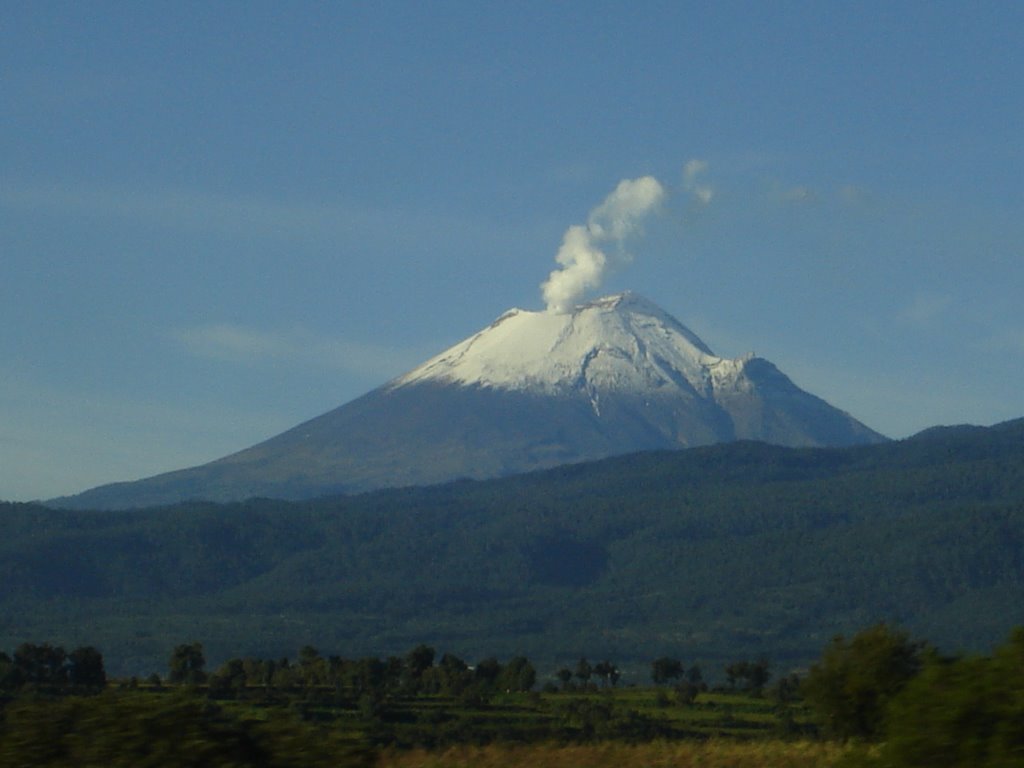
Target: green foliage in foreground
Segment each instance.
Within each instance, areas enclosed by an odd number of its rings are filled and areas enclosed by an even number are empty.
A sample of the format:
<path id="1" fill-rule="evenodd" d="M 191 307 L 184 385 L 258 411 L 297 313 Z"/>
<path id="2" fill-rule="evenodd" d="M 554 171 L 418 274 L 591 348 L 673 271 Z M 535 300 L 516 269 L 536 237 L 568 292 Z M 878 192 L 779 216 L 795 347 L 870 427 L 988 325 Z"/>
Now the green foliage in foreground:
<path id="1" fill-rule="evenodd" d="M 893 701 L 888 713 L 886 744 L 882 752 L 883 760 L 897 766 L 928 766 L 932 768 L 1009 768 L 1024 765 L 1024 629 L 1017 629 L 1007 643 L 999 647 L 993 655 L 945 659 L 935 656 L 929 659 L 924 669 Z"/>
<path id="2" fill-rule="evenodd" d="M 269 768 L 311 768 L 315 766 L 369 766 L 370 752 L 344 739 L 338 731 L 303 723 L 279 712 L 270 722 L 257 720 L 194 697 L 129 694 L 109 692 L 97 696 L 19 700 L 4 708 L 0 725 L 0 766 L 23 766 L 63 768 L 152 768 L 258 766 Z"/>
<path id="3" fill-rule="evenodd" d="M 804 696 L 821 717 L 823 725 L 829 735 L 841 738 L 877 739 L 883 734 L 889 702 L 920 672 L 922 643 L 912 642 L 905 632 L 892 630 L 884 625 L 877 625 L 860 632 L 849 641 L 840 636 L 834 639 L 825 649 L 819 662 L 812 666 L 809 675 L 800 688 Z"/>
<path id="4" fill-rule="evenodd" d="M 849 768 L 1012 768 L 1024 764 L 1024 627 L 988 656 L 945 657 L 901 631 L 876 624 L 848 639 L 836 637 L 802 683 L 788 675 L 763 691 L 710 690 L 684 679 L 671 696 L 664 684 L 682 677 L 682 664 L 665 656 L 652 663 L 652 675 L 662 684 L 652 688 L 620 688 L 588 682 L 590 663 L 581 658 L 575 678 L 534 692 L 532 663 L 520 656 L 503 664 L 490 656 L 473 667 L 446 653 L 438 660 L 433 649 L 421 644 L 401 658 L 349 660 L 321 656 L 312 646 L 301 649 L 297 660 L 233 659 L 207 677 L 201 644 L 176 646 L 169 659 L 172 676 L 187 659 L 189 674 L 175 676 L 181 683 L 123 681 L 97 694 L 88 687 L 52 684 L 52 665 L 39 663 L 61 656 L 50 646 L 23 645 L 13 659 L 0 653 L 0 766 L 78 766 L 82 768 L 132 766 L 286 766 L 462 765 L 470 752 L 451 752 L 452 747 L 495 745 L 648 744 L 678 741 L 771 744 L 771 750 L 733 753 L 726 747 L 686 751 L 694 765 L 840 765 Z M 536 759 L 567 765 L 593 764 L 599 753 L 546 748 Z M 498 748 L 473 752 L 483 765 L 528 764 Z M 833 736 L 847 744 L 841 750 L 807 749 L 807 738 Z M 790 756 L 780 746 L 780 739 L 793 739 Z M 637 760 L 651 757 L 648 750 L 630 752 Z M 750 762 L 771 752 L 770 762 Z"/>
<path id="5" fill-rule="evenodd" d="M 827 648 L 801 688 L 826 733 L 846 739 L 851 738 L 879 742 L 874 748 L 847 756 L 850 765 L 878 768 L 1013 768 L 1024 765 L 1024 628 L 1019 628 L 990 656 L 945 657 L 921 643 L 910 641 L 906 634 L 880 625 L 864 630 L 848 641 L 837 637 Z"/>

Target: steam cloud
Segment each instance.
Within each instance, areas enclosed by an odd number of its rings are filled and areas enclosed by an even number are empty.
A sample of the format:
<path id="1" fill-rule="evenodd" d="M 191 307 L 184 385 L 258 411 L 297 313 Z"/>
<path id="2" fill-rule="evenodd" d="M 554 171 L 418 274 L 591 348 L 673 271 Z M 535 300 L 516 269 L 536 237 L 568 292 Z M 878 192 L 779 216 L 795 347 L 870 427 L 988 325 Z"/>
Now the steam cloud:
<path id="1" fill-rule="evenodd" d="M 664 199 L 665 190 L 654 177 L 646 176 L 637 179 L 621 181 L 613 192 L 598 206 L 591 211 L 585 225 L 573 225 L 566 231 L 555 259 L 563 268 L 552 271 L 540 288 L 549 312 L 568 312 L 588 290 L 598 287 L 611 263 L 627 263 L 630 257 L 623 249 L 623 242 L 627 236 L 638 230 L 641 220 Z M 598 246 L 610 241 L 618 245 L 611 258 Z"/>

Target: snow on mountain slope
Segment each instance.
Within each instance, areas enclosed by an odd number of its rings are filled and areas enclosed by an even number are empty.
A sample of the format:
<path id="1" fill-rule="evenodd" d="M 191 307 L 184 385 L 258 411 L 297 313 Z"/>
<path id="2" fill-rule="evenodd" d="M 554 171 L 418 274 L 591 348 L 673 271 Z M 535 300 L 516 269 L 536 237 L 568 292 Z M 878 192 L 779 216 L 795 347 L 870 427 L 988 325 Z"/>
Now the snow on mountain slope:
<path id="1" fill-rule="evenodd" d="M 723 362 L 696 335 L 651 303 L 629 292 L 592 301 L 568 313 L 511 309 L 489 326 L 391 383 L 392 388 L 431 380 L 440 382 L 557 394 L 584 389 L 640 393 L 664 392 L 672 388 L 685 388 L 707 393 L 712 385 L 712 371 Z"/>

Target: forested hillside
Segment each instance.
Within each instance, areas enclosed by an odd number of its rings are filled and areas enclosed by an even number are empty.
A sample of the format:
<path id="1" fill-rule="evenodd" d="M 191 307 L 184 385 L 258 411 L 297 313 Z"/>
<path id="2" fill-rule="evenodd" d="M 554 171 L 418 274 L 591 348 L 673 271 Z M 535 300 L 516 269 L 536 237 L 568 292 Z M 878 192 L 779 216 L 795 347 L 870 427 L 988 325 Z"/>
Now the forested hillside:
<path id="1" fill-rule="evenodd" d="M 543 668 L 586 656 L 616 658 L 628 675 L 630 662 L 668 654 L 715 667 L 730 659 L 768 654 L 780 668 L 804 664 L 831 636 L 884 620 L 897 623 L 947 649 L 991 647 L 1021 622 L 1024 582 L 1024 419 L 990 428 L 937 429 L 898 443 L 843 449 L 787 449 L 749 442 L 689 450 L 638 454 L 495 481 L 466 482 L 296 503 L 262 500 L 227 505 L 189 504 L 130 512 L 69 512 L 27 504 L 0 504 L 4 535 L 0 543 L 0 648 L 30 641 L 99 646 L 112 673 L 144 674 L 163 667 L 168 646 L 201 638 L 213 664 L 231 656 L 287 656 L 305 644 L 350 656 L 394 654 L 422 642 L 464 657 L 527 655 Z"/>

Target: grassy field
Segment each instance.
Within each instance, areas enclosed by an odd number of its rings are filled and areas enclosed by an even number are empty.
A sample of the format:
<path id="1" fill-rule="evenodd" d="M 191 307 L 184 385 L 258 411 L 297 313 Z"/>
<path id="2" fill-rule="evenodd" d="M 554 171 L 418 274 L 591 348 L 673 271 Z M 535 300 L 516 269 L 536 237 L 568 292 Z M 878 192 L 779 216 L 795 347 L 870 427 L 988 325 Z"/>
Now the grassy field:
<path id="1" fill-rule="evenodd" d="M 468 703 L 449 696 L 422 696 L 394 699 L 368 715 L 352 702 L 331 701 L 327 690 L 319 703 L 315 695 L 286 705 L 287 712 L 328 731 L 353 746 L 369 746 L 382 766 L 556 766 L 706 766 L 830 766 L 843 752 L 835 745 L 814 740 L 809 714 L 800 702 L 781 704 L 769 698 L 734 692 L 703 692 L 689 705 L 678 702 L 673 691 L 648 688 L 626 688 L 602 691 L 504 694 L 483 703 Z M 262 703 L 253 700 L 221 702 L 240 718 L 273 720 L 282 714 L 282 702 Z"/>
<path id="2" fill-rule="evenodd" d="M 329 690 L 312 691 L 295 698 L 260 701 L 258 697 L 221 701 L 221 705 L 248 719 L 272 719 L 284 709 L 306 721 L 347 733 L 374 746 L 396 749 L 424 748 L 438 750 L 465 745 L 567 743 L 616 741 L 629 743 L 688 740 L 697 743 L 711 741 L 759 742 L 807 739 L 813 730 L 807 710 L 798 702 L 782 704 L 765 697 L 729 692 L 704 692 L 688 705 L 678 702 L 673 691 L 648 688 L 627 688 L 618 690 L 546 693 L 531 692 L 499 695 L 486 702 L 469 702 L 442 695 L 394 698 L 368 712 L 355 701 L 339 699 Z"/>
<path id="3" fill-rule="evenodd" d="M 848 750 L 840 744 L 825 742 L 768 740 L 748 741 L 716 739 L 707 741 L 658 741 L 640 744 L 611 742 L 565 745 L 544 744 L 530 745 L 492 745 L 481 747 L 458 746 L 442 750 L 383 750 L 376 764 L 377 768 L 670 768 L 827 768 L 838 765 Z"/>
<path id="4" fill-rule="evenodd" d="M 827 768 L 840 765 L 850 750 L 838 743 L 815 740 L 804 706 L 736 692 L 701 692 L 693 703 L 679 702 L 671 690 L 647 688 L 504 694 L 483 702 L 438 695 L 394 697 L 371 706 L 340 690 L 318 687 L 279 691 L 247 688 L 216 696 L 204 687 L 178 687 L 120 684 L 96 696 L 41 697 L 32 693 L 0 705 L 0 765 L 78 766 L 111 768 L 116 765 L 260 765 L 308 768 L 517 768 L 606 768 Z M 263 762 L 244 762 L 259 753 Z"/>

